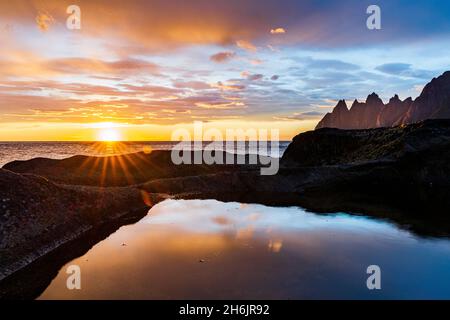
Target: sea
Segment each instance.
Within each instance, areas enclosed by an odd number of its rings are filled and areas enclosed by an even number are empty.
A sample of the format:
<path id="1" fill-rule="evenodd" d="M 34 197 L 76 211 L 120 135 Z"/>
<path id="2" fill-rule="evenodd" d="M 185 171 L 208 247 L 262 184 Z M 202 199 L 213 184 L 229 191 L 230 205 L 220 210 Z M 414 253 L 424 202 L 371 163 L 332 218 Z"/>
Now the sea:
<path id="1" fill-rule="evenodd" d="M 106 156 L 139 152 L 149 152 L 153 150 L 171 150 L 179 142 L 167 141 L 132 142 L 128 141 L 126 142 L 0 142 L 0 167 L 14 160 L 27 160 L 40 157 L 55 159 L 64 159 L 75 155 Z M 273 156 L 281 156 L 286 149 L 290 142 L 288 141 L 280 141 L 277 152 L 271 152 L 270 143 L 267 144 L 268 150 L 262 148 L 256 153 L 266 155 L 269 153 Z M 248 142 L 244 144 L 234 143 L 234 152 L 239 154 L 248 153 L 249 147 Z M 208 142 L 203 142 L 203 147 L 210 143 Z M 198 148 L 193 144 L 193 149 Z"/>

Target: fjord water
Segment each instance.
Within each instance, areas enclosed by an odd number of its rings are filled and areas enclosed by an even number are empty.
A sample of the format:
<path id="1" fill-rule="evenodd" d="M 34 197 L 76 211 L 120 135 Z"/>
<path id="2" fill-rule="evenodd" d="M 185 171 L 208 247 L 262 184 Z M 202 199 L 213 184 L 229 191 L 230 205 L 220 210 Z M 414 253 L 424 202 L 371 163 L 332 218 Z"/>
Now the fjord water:
<path id="1" fill-rule="evenodd" d="M 213 200 L 167 200 L 154 206 L 144 218 L 136 224 L 124 226 L 93 247 L 84 255 L 66 264 L 39 298 L 44 299 L 287 299 L 392 299 L 420 298 L 427 299 L 450 298 L 450 243 L 448 239 L 422 238 L 385 221 L 345 214 L 317 215 L 297 207 L 277 208 L 253 204 L 225 203 Z M 66 286 L 67 268 L 71 265 L 78 265 L 81 269 L 81 290 L 68 290 Z M 378 265 L 381 269 L 381 290 L 368 290 L 366 281 L 369 276 L 366 272 L 369 265 Z"/>

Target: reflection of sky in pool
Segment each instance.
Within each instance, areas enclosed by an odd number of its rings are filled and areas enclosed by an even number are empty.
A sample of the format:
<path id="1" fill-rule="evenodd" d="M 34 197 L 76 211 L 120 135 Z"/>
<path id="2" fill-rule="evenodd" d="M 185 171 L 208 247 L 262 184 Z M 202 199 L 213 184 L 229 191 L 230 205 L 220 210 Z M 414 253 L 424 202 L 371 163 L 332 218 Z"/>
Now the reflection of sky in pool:
<path id="1" fill-rule="evenodd" d="M 420 238 L 387 222 L 344 214 L 332 215 L 318 215 L 306 212 L 300 208 L 275 208 L 252 204 L 224 203 L 213 200 L 166 200 L 152 208 L 147 216 L 136 224 L 123 227 L 80 257 L 65 265 L 40 298 L 158 298 L 162 299 L 179 298 L 259 298 L 263 299 L 284 298 L 355 298 L 368 299 L 391 298 L 450 298 L 450 240 Z M 69 291 L 65 286 L 67 265 L 79 264 L 82 274 L 82 289 Z M 382 274 L 382 290 L 369 291 L 366 286 L 366 268 L 373 264 L 380 265 Z"/>

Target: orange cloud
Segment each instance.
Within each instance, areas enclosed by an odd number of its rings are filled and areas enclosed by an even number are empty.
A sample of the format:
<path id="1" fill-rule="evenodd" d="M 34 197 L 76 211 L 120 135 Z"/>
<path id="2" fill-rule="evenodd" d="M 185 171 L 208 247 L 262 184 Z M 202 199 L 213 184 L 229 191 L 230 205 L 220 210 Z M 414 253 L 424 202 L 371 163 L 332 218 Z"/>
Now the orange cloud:
<path id="1" fill-rule="evenodd" d="M 239 43 L 243 49 L 255 51 L 258 46 L 266 46 L 269 41 L 277 41 L 272 45 L 293 44 L 312 44 L 320 46 L 343 46 L 363 43 L 373 43 L 373 38 L 367 37 L 366 28 L 358 28 L 360 20 L 347 17 L 357 17 L 360 13 L 360 7 L 327 0 L 327 6 L 311 1 L 285 0 L 281 6 L 278 1 L 242 0 L 219 1 L 203 0 L 190 1 L 180 0 L 136 0 L 130 1 L 108 0 L 76 0 L 76 4 L 81 8 L 83 29 L 79 32 L 84 36 L 110 40 L 110 44 L 118 54 L 121 50 L 137 53 L 172 50 L 180 46 L 196 44 L 230 45 Z M 0 20 L 22 28 L 28 25 L 34 28 L 37 22 L 42 30 L 48 30 L 50 18 L 55 21 L 52 29 L 60 28 L 67 32 L 65 22 L 67 18 L 66 9 L 69 5 L 75 4 L 73 0 L 16 0 L 12 1 L 0 1 Z M 417 39 L 417 35 L 408 28 L 401 28 L 397 25 L 392 28 L 392 34 L 383 33 L 383 37 L 396 39 L 400 37 Z M 346 24 L 336 24 L 336 20 L 348 18 Z M 281 37 L 273 37 L 274 34 L 285 34 Z M 400 19 L 400 25 L 409 25 Z M 274 26 L 269 33 L 267 26 Z"/>
<path id="2" fill-rule="evenodd" d="M 240 84 L 236 84 L 228 82 L 224 83 L 220 81 L 215 84 L 212 85 L 212 87 L 218 88 L 222 90 L 229 91 L 237 91 L 245 89 L 245 86 Z"/>
<path id="3" fill-rule="evenodd" d="M 259 59 L 250 59 L 249 62 L 253 65 L 259 65 L 263 63 L 263 61 Z"/>
<path id="4" fill-rule="evenodd" d="M 272 34 L 282 34 L 286 33 L 285 29 L 283 28 L 274 28 L 276 29 L 271 29 L 270 32 Z"/>
<path id="5" fill-rule="evenodd" d="M 37 25 L 40 30 L 44 32 L 48 31 L 50 25 L 54 23 L 54 19 L 53 18 L 49 13 L 43 12 L 39 12 L 35 19 Z"/>
<path id="6" fill-rule="evenodd" d="M 158 65 L 148 62 L 135 59 L 127 59 L 112 61 L 105 61 L 96 59 L 78 58 L 63 58 L 61 59 L 55 59 L 46 61 L 44 65 L 50 70 L 67 74 L 80 73 L 89 73 L 94 72 L 106 74 L 111 73 L 111 74 L 142 73 L 158 74 L 159 70 Z"/>
<path id="7" fill-rule="evenodd" d="M 160 69 L 158 65 L 150 62 L 134 59 L 124 59 L 112 61 L 106 61 L 98 59 L 80 58 L 61 58 L 44 60 L 38 57 L 33 56 L 28 58 L 23 58 L 12 60 L 0 60 L 0 76 L 28 76 L 45 77 L 62 74 L 81 74 L 97 76 L 98 77 L 103 75 L 116 76 L 116 80 L 120 80 L 117 76 L 146 74 L 151 75 L 160 75 Z"/>
<path id="8" fill-rule="evenodd" d="M 251 74 L 247 71 L 243 71 L 240 73 L 241 77 L 246 78 Z"/>
<path id="9" fill-rule="evenodd" d="M 212 87 L 208 84 L 204 82 L 200 81 L 175 81 L 172 85 L 176 88 L 184 88 L 196 90 L 199 90 L 208 89 Z"/>
<path id="10" fill-rule="evenodd" d="M 196 103 L 196 106 L 207 109 L 233 109 L 245 107 L 245 104 L 241 102 L 224 102 L 210 103 L 198 102 L 200 103 Z"/>
<path id="11" fill-rule="evenodd" d="M 238 47 L 247 51 L 253 52 L 257 51 L 257 47 L 250 42 L 245 40 L 239 40 L 235 42 Z"/>
<path id="12" fill-rule="evenodd" d="M 213 2 L 206 0 L 187 1 L 145 0 L 121 1 L 105 0 L 77 0 L 76 4 L 82 9 L 82 35 L 105 39 L 113 39 L 110 45 L 117 52 L 124 48 L 127 53 L 133 51 L 138 53 L 171 50 L 183 45 L 200 44 L 217 44 L 221 45 L 232 44 L 243 38 L 251 40 L 264 36 L 261 31 L 267 23 L 265 19 L 257 18 L 268 14 L 253 1 L 232 4 L 228 2 Z M 55 22 L 54 29 L 59 28 L 66 32 L 65 22 L 68 16 L 65 9 L 70 5 L 74 4 L 72 0 L 16 0 L 16 1 L 0 1 L 0 17 L 13 21 L 15 25 L 25 26 L 37 23 L 41 30 L 48 30 L 51 22 Z M 257 10 L 261 13 L 249 17 L 248 12 Z M 248 21 L 244 25 L 241 21 Z"/>

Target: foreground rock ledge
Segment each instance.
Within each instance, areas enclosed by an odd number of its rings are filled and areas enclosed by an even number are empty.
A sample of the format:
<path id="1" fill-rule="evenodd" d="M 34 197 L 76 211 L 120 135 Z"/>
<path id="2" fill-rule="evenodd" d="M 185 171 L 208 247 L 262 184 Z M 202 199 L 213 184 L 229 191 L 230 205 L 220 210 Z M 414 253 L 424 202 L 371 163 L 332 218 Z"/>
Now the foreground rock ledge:
<path id="1" fill-rule="evenodd" d="M 160 196 L 147 194 L 147 203 L 143 203 L 141 191 L 135 188 L 106 188 L 58 185 L 42 177 L 29 174 L 19 174 L 0 168 L 0 252 L 1 256 L 0 267 L 0 280 L 62 244 L 78 237 L 87 231 L 111 221 L 124 218 L 137 210 L 145 208 L 161 200 Z"/>

